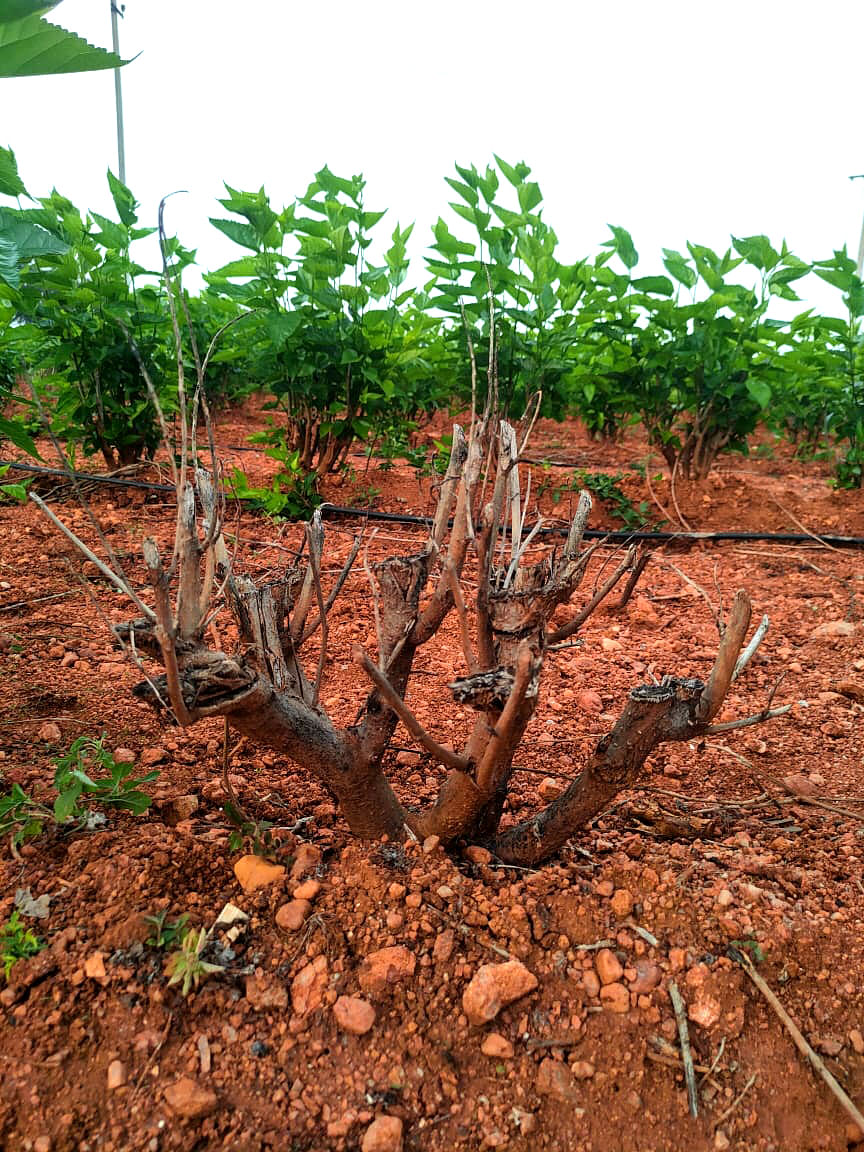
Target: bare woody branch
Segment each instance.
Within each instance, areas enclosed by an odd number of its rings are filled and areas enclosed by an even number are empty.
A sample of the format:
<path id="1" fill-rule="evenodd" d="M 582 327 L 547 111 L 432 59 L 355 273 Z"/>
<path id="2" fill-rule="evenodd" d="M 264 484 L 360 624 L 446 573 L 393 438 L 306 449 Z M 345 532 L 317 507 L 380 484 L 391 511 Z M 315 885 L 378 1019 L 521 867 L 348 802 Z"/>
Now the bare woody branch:
<path id="1" fill-rule="evenodd" d="M 151 583 L 154 589 L 156 607 L 155 616 L 155 636 L 161 652 L 166 674 L 166 682 L 170 702 L 179 723 L 185 726 L 191 722 L 191 717 L 185 702 L 181 686 L 178 660 L 175 643 L 177 636 L 169 598 L 169 586 L 170 578 L 163 566 L 155 540 L 147 539 L 142 543 L 142 552 Z"/>
<path id="2" fill-rule="evenodd" d="M 770 720 L 789 713 L 795 705 L 791 703 L 775 709 L 766 709 L 759 713 L 736 720 L 712 725 L 705 729 L 704 735 L 713 735 L 765 723 Z"/>
<path id="3" fill-rule="evenodd" d="M 748 595 L 742 590 L 738 590 L 733 601 L 730 617 L 720 643 L 715 663 L 696 710 L 696 719 L 701 724 L 709 724 L 719 711 L 733 678 L 734 672 L 749 625 L 751 616 L 751 607 Z"/>
<path id="4" fill-rule="evenodd" d="M 310 555 L 303 583 L 291 616 L 290 635 L 295 645 L 299 645 L 304 632 L 309 611 L 315 598 L 314 578 L 314 564 L 320 566 L 324 543 L 324 531 L 320 510 L 316 510 L 308 526 L 307 539 Z M 313 551 L 316 557 L 313 562 L 312 555 Z"/>
<path id="5" fill-rule="evenodd" d="M 468 447 L 462 427 L 454 423 L 450 453 L 447 470 L 442 482 L 431 532 L 431 540 L 438 550 L 443 542 L 447 529 L 450 513 L 464 469 L 468 454 Z"/>
<path id="6" fill-rule="evenodd" d="M 378 690 L 387 705 L 398 717 L 414 740 L 430 754 L 438 762 L 458 771 L 466 772 L 469 767 L 468 762 L 454 752 L 435 741 L 425 730 L 383 674 L 360 646 L 356 645 L 353 650 L 354 660 L 366 673 Z"/>
<path id="7" fill-rule="evenodd" d="M 102 574 L 110 582 L 129 598 L 138 610 L 151 621 L 155 621 L 156 616 L 152 609 L 143 603 L 126 580 L 105 565 L 79 537 L 59 519 L 49 506 L 35 493 L 31 491 L 27 495 L 46 517 L 70 540 L 86 559 L 92 563 Z"/>
<path id="8" fill-rule="evenodd" d="M 733 681 L 741 675 L 760 647 L 770 627 L 770 621 L 768 615 L 763 615 L 762 619 L 753 636 L 747 646 L 742 652 L 735 666 L 732 677 Z"/>
<path id="9" fill-rule="evenodd" d="M 309 564 L 312 572 L 315 594 L 318 606 L 318 616 L 321 626 L 321 638 L 315 678 L 311 701 L 312 708 L 317 708 L 326 660 L 329 635 L 329 628 L 327 616 L 327 610 L 322 589 L 320 575 L 320 554 L 314 545 L 311 526 L 307 525 L 307 539 L 309 546 Z"/>
<path id="10" fill-rule="evenodd" d="M 476 773 L 476 782 L 481 794 L 491 797 L 509 774 L 513 756 L 534 708 L 538 687 L 537 679 L 541 663 L 528 644 L 523 642 L 517 654 L 513 687 L 499 719 L 493 730 L 482 759 L 478 765 Z M 526 708 L 526 697 L 530 701 Z"/>
<path id="11" fill-rule="evenodd" d="M 311 637 L 315 632 L 332 608 L 350 574 L 362 543 L 362 534 L 357 534 L 354 539 L 351 549 L 334 586 L 328 595 L 324 605 L 324 612 L 316 615 L 308 622 L 302 636 L 301 644 Z"/>
<path id="12" fill-rule="evenodd" d="M 630 575 L 621 596 L 615 606 L 615 611 L 621 611 L 628 604 L 650 558 L 650 552 L 646 550 L 641 550 L 637 553 L 637 557 L 631 569 Z"/>
<path id="13" fill-rule="evenodd" d="M 449 580 L 451 593 L 459 622 L 460 638 L 464 657 L 469 674 L 473 674 L 479 670 L 478 664 L 471 645 L 470 632 L 466 606 L 457 572 L 454 563 L 448 559 L 445 564 L 445 569 Z"/>
<path id="14" fill-rule="evenodd" d="M 588 491 L 582 490 L 579 495 L 576 512 L 571 523 L 564 551 L 565 557 L 570 560 L 575 559 L 579 554 L 586 526 L 592 507 L 592 499 Z"/>
<path id="15" fill-rule="evenodd" d="M 571 621 L 551 633 L 547 639 L 549 645 L 556 645 L 568 639 L 575 634 L 617 584 L 626 572 L 634 567 L 636 555 L 636 547 L 631 547 L 620 565 L 608 578 L 591 599 L 577 614 Z"/>

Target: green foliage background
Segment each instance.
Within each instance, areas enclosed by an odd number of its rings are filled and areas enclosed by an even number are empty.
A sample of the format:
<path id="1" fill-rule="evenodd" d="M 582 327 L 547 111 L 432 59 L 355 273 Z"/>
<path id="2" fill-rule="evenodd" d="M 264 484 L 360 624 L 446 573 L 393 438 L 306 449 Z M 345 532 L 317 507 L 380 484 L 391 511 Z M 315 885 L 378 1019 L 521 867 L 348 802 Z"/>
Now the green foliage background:
<path id="1" fill-rule="evenodd" d="M 266 447 L 283 466 L 272 490 L 238 489 L 273 513 L 300 514 L 314 501 L 318 476 L 344 468 L 353 443 L 390 454 L 410 453 L 409 432 L 424 413 L 484 396 L 489 380 L 496 380 L 503 409 L 517 418 L 532 404 L 552 418 L 579 417 L 596 436 L 615 437 L 638 421 L 672 468 L 696 480 L 707 474 L 720 451 L 745 452 L 759 424 L 791 439 L 800 453 L 833 452 L 837 484 L 860 487 L 864 460 L 864 285 L 844 248 L 811 264 L 764 236 L 734 237 L 723 253 L 697 243 L 663 251 L 664 275 L 639 275 L 640 256 L 627 229 L 613 224 L 595 256 L 566 263 L 544 214 L 542 193 L 528 166 L 497 158 L 483 170 L 458 164 L 448 181 L 451 214 L 434 222 L 422 285 L 410 286 L 407 247 L 414 225 L 383 225 L 384 211 L 367 207 L 362 176 L 343 177 L 324 167 L 296 200 L 279 208 L 263 188 L 247 192 L 227 184 L 212 226 L 237 245 L 237 258 L 207 274 L 202 292 L 183 298 L 191 324 L 181 352 L 189 361 L 222 332 L 208 369 L 207 389 L 214 402 L 230 403 L 252 391 L 262 391 L 273 416 Z M 196 257 L 171 237 L 164 244 L 171 282 L 137 262 L 133 251 L 154 229 L 140 226 L 136 198 L 109 172 L 116 219 L 79 211 L 58 192 L 32 200 L 22 182 L 11 150 L 0 151 L 0 321 L 0 386 L 7 401 L 29 402 L 20 380 L 31 379 L 56 436 L 117 466 L 154 454 L 160 438 L 141 375 L 140 358 L 169 412 L 176 364 L 167 293 L 179 300 L 176 275 Z M 835 316 L 804 310 L 786 320 L 770 314 L 773 300 L 797 303 L 800 281 L 814 274 L 839 293 Z M 0 433 L 24 451 L 33 451 L 34 411 L 4 415 Z"/>

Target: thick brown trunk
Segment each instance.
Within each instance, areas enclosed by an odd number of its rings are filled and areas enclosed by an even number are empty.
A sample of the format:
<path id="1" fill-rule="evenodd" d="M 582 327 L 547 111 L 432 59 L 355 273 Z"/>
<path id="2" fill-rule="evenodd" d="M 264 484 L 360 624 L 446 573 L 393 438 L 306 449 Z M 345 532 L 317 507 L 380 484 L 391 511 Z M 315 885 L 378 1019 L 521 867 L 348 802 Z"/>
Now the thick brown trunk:
<path id="1" fill-rule="evenodd" d="M 556 852 L 574 832 L 607 806 L 617 793 L 634 782 L 651 749 L 662 743 L 689 740 L 704 735 L 722 706 L 734 676 L 751 618 L 751 605 L 744 591 L 737 592 L 707 685 L 692 679 L 667 678 L 659 685 L 648 685 L 632 690 L 628 703 L 612 732 L 599 743 L 587 767 L 561 796 L 538 814 L 498 837 L 493 846 L 503 860 L 532 867 Z"/>
<path id="2" fill-rule="evenodd" d="M 334 728 L 325 715 L 313 712 L 301 701 L 287 695 L 271 692 L 253 699 L 249 704 L 227 712 L 230 725 L 255 743 L 268 746 L 289 757 L 302 769 L 311 771 L 336 799 L 353 834 L 364 839 L 376 839 L 386 835 L 393 839 L 404 838 L 405 814 L 382 772 L 379 761 L 365 761 L 355 738 Z"/>
<path id="3" fill-rule="evenodd" d="M 137 463 L 141 458 L 141 452 L 135 445 L 125 445 L 116 450 L 120 468 L 129 467 Z"/>
<path id="4" fill-rule="evenodd" d="M 608 806 L 617 794 L 636 780 L 648 755 L 659 743 L 689 739 L 698 733 L 694 709 L 705 687 L 700 681 L 672 681 L 666 688 L 658 689 L 653 686 L 635 690 L 612 732 L 601 740 L 589 762 L 564 793 L 538 814 L 501 834 L 494 840 L 494 851 L 507 862 L 532 868 L 557 852 L 575 832 Z"/>

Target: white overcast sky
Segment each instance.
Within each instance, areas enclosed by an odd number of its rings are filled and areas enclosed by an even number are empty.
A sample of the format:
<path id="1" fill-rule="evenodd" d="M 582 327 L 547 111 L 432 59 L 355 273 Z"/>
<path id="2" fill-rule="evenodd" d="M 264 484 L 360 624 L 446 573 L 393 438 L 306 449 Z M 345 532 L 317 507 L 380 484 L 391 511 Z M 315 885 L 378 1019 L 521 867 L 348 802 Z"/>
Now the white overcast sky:
<path id="1" fill-rule="evenodd" d="M 431 225 L 453 196 L 443 180 L 455 162 L 483 165 L 497 152 L 510 162 L 529 162 L 546 198 L 545 218 L 560 236 L 559 258 L 570 261 L 595 252 L 609 222 L 629 227 L 641 255 L 640 273 L 659 271 L 661 247 L 682 248 L 687 239 L 724 249 L 730 236 L 764 232 L 810 260 L 844 244 L 856 255 L 864 205 L 864 182 L 847 178 L 864 170 L 864 7 L 859 0 L 607 0 L 603 1 L 339 0 L 307 3 L 272 0 L 128 0 L 120 29 L 122 55 L 141 55 L 123 70 L 128 183 L 143 205 L 142 222 L 153 222 L 159 197 L 178 188 L 190 193 L 170 201 L 170 225 L 210 269 L 240 253 L 208 225 L 223 180 L 244 189 L 265 185 L 276 208 L 294 199 L 324 162 L 339 174 L 365 173 L 368 208 L 390 208 L 380 227 L 416 220 L 412 282 L 423 283 L 422 257 Z M 87 75 L 0 81 L 0 143 L 13 147 L 30 193 L 43 195 L 54 185 L 81 207 L 109 208 L 105 169 L 116 166 L 113 72 Z M 51 18 L 98 44 L 110 47 L 110 0 L 65 0 Z M 810 277 L 801 288 L 809 303 L 839 311 L 838 294 Z"/>

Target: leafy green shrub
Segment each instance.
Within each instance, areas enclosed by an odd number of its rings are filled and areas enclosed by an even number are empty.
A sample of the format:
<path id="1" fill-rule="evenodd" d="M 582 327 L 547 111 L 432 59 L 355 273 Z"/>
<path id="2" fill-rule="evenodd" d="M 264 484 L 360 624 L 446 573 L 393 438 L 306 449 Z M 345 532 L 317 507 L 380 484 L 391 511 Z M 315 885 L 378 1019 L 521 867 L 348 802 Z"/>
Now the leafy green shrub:
<path id="1" fill-rule="evenodd" d="M 122 467 L 153 455 L 161 440 L 159 426 L 132 343 L 149 371 L 164 407 L 170 410 L 172 391 L 168 382 L 174 378 L 173 339 L 167 306 L 158 278 L 131 259 L 131 244 L 151 234 L 155 229 L 137 227 L 137 200 L 109 171 L 108 180 L 119 220 L 111 220 L 94 212 L 84 217 L 68 199 L 55 192 L 39 201 L 41 208 L 20 210 L 24 221 L 38 224 L 63 245 L 63 251 L 33 255 L 21 269 L 20 284 L 13 300 L 18 316 L 43 336 L 31 365 L 43 378 L 39 381 L 56 435 L 82 444 L 86 453 L 101 452 L 109 468 Z"/>
<path id="2" fill-rule="evenodd" d="M 430 397 L 422 392 L 435 379 L 422 360 L 434 343 L 435 322 L 420 309 L 408 307 L 413 293 L 402 289 L 408 267 L 406 244 L 412 229 L 396 227 L 382 265 L 373 264 L 367 256 L 374 228 L 385 213 L 365 209 L 363 177 L 341 178 L 324 167 L 297 202 L 277 214 L 263 188 L 256 193 L 238 191 L 226 185 L 229 195 L 220 202 L 234 218 L 211 220 L 214 226 L 249 252 L 206 278 L 212 290 L 251 311 L 242 331 L 249 350 L 248 377 L 274 397 L 268 406 L 280 412 L 286 453 L 295 453 L 300 470 L 321 475 L 340 469 L 355 439 L 371 438 L 378 419 L 390 420 L 395 409 L 408 416 Z"/>
<path id="3" fill-rule="evenodd" d="M 237 492 L 274 516 L 306 516 L 319 500 L 317 477 L 347 468 L 350 450 L 358 440 L 390 462 L 398 455 L 420 460 L 409 434 L 425 414 L 476 395 L 481 407 L 490 381 L 498 390 L 504 411 L 517 418 L 540 397 L 540 413 L 559 419 L 577 413 L 595 436 L 616 437 L 637 421 L 679 476 L 699 480 L 722 451 L 745 451 L 758 424 L 791 437 L 801 455 L 837 448 L 836 484 L 860 487 L 864 438 L 862 322 L 864 287 L 845 248 L 811 269 L 842 292 L 846 316 L 819 316 L 809 310 L 786 322 L 768 316 L 772 298 L 796 301 L 795 283 L 812 270 L 783 244 L 778 250 L 762 235 L 739 238 L 722 254 L 698 243 L 663 251 L 665 275 L 637 275 L 639 256 L 628 230 L 615 225 L 594 260 L 561 261 L 556 234 L 544 219 L 542 193 L 528 166 L 496 159 L 485 170 L 459 165 L 449 183 L 456 225 L 437 219 L 424 290 L 407 289 L 409 228 L 394 228 L 386 252 L 374 258 L 375 233 L 384 213 L 366 209 L 363 177 L 340 178 L 324 166 L 297 201 L 277 213 L 264 190 L 245 192 L 226 186 L 225 217 L 212 223 L 245 252 L 210 276 L 207 290 L 183 301 L 190 324 L 181 337 L 187 367 L 221 334 L 207 367 L 205 385 L 211 401 L 227 404 L 261 388 L 278 422 L 264 440 L 282 468 L 269 486 L 256 488 L 236 472 Z M 27 195 L 10 150 L 0 148 L 0 194 L 17 201 L 0 208 L 0 408 L 12 397 L 21 372 L 34 375 L 55 433 L 116 467 L 155 453 L 161 435 L 131 342 L 144 360 L 166 410 L 170 410 L 176 356 L 165 294 L 158 276 L 134 262 L 131 247 L 153 230 L 138 227 L 137 204 L 129 190 L 108 173 L 118 219 L 81 214 L 57 192 L 26 209 L 16 199 Z M 38 423 L 10 407 L 0 418 L 0 436 L 33 454 Z M 176 271 L 194 259 L 176 240 L 168 240 L 168 258 Z"/>
<path id="4" fill-rule="evenodd" d="M 0 439 L 7 439 L 17 448 L 39 458 L 31 433 L 24 418 L 7 416 L 4 411 L 11 400 L 27 405 L 31 402 L 17 391 L 18 380 L 25 374 L 39 344 L 39 334 L 29 326 L 22 324 L 17 315 L 17 306 L 21 267 L 39 254 L 63 254 L 67 245 L 29 217 L 16 205 L 0 205 L 0 414 Z M 18 172 L 15 156 L 11 149 L 0 148 L 0 196 L 17 199 L 28 194 Z"/>
<path id="5" fill-rule="evenodd" d="M 832 403 L 827 414 L 827 422 L 836 439 L 846 446 L 836 464 L 835 477 L 838 487 L 861 488 L 864 481 L 864 323 L 864 280 L 858 275 L 855 263 L 843 247 L 827 260 L 818 261 L 814 266 L 815 273 L 822 279 L 841 290 L 847 316 L 840 318 L 821 317 L 820 334 L 823 338 L 817 347 L 817 358 L 822 361 L 817 379 L 810 378 L 811 385 L 824 385 L 826 377 L 833 385 Z"/>
<path id="6" fill-rule="evenodd" d="M 7 313 L 7 324 L 0 323 L 0 397 L 7 398 L 11 396 L 21 369 L 20 360 L 15 350 L 11 338 L 7 336 L 8 322 L 11 318 L 11 308 Z"/>
<path id="7" fill-rule="evenodd" d="M 542 394 L 542 413 L 561 419 L 570 405 L 567 383 L 573 368 L 572 353 L 578 335 L 574 311 L 595 288 L 595 267 L 585 260 L 571 265 L 561 263 L 556 256 L 557 236 L 542 218 L 542 193 L 524 162 L 513 166 L 496 156 L 497 169 L 489 165 L 483 174 L 474 166 L 455 166 L 459 178 L 445 178 L 459 198 L 449 204 L 454 213 L 473 227 L 472 239 L 466 241 L 453 233 L 442 217 L 433 227 L 433 255 L 426 263 L 434 278 L 429 287 L 430 303 L 454 320 L 444 331 L 444 361 L 459 365 L 456 373 L 462 397 L 471 395 L 470 359 L 463 320 L 474 351 L 481 400 L 485 395 L 486 381 L 496 378 L 503 412 L 516 418 L 524 413 L 533 395 Z M 501 174 L 515 196 L 515 204 L 507 207 L 499 198 Z M 494 324 L 495 339 L 490 341 L 490 326 Z M 602 266 L 609 257 L 603 254 L 598 262 Z"/>
<path id="8" fill-rule="evenodd" d="M 626 389 L 655 443 L 670 465 L 686 478 L 701 479 L 708 474 L 719 452 L 729 450 L 748 451 L 748 438 L 769 411 L 775 391 L 784 385 L 776 353 L 785 324 L 766 317 L 771 296 L 798 300 L 790 285 L 808 273 L 810 267 L 791 253 L 784 244 L 778 253 L 764 235 L 732 240 L 734 248 L 721 255 L 702 245 L 687 244 L 689 256 L 664 249 L 664 264 L 670 276 L 631 277 L 639 257 L 627 230 L 615 227 L 609 244 L 626 268 L 626 288 L 618 284 L 609 308 L 617 311 L 616 334 Z M 758 274 L 756 290 L 732 281 L 729 275 L 743 263 Z M 689 300 L 678 299 L 682 289 L 690 293 Z"/>
<path id="9" fill-rule="evenodd" d="M 793 318 L 783 337 L 777 340 L 778 373 L 783 385 L 775 389 L 773 400 L 774 423 L 779 433 L 794 445 L 796 458 L 811 459 L 825 446 L 830 435 L 833 415 L 842 399 L 843 386 L 841 361 L 834 356 L 826 354 L 833 338 L 831 327 L 826 327 L 826 318 L 815 315 L 809 310 Z"/>

